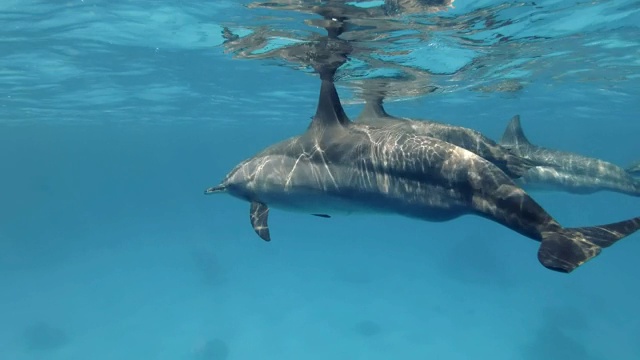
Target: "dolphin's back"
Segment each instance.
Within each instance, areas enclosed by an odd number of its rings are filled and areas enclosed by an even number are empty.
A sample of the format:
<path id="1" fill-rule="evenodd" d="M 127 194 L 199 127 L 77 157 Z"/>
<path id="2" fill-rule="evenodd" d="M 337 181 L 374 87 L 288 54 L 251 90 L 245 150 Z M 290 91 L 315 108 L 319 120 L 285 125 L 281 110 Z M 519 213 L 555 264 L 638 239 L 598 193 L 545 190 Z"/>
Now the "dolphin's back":
<path id="1" fill-rule="evenodd" d="M 433 137 L 466 149 L 493 163 L 514 179 L 520 177 L 536 164 L 526 159 L 515 155 L 478 131 L 468 128 L 452 125 L 430 120 L 417 120 L 392 116 L 386 113 L 380 102 L 369 102 L 355 122 L 383 128 L 393 131 L 425 136 Z"/>

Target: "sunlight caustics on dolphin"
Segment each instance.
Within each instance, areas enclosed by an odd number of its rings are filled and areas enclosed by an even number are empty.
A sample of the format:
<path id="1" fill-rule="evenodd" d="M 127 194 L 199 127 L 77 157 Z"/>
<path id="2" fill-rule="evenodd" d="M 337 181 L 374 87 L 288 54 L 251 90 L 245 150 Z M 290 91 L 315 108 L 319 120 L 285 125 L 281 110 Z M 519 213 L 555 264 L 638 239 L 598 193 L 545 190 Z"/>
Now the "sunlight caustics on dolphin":
<path id="1" fill-rule="evenodd" d="M 365 97 L 365 106 L 354 122 L 368 124 L 389 129 L 389 130 L 433 137 L 464 148 L 486 159 L 496 165 L 511 177 L 516 178 L 523 176 L 531 168 L 537 165 L 535 162 L 515 155 L 478 131 L 464 127 L 423 119 L 417 120 L 389 115 L 383 107 L 383 96 L 368 94 Z"/>
<path id="2" fill-rule="evenodd" d="M 514 116 L 509 123 L 499 144 L 509 149 L 515 154 L 541 164 L 528 170 L 525 175 L 516 181 L 526 188 L 564 191 L 579 194 L 587 194 L 605 190 L 636 196 L 640 196 L 640 179 L 634 178 L 632 168 L 626 170 L 614 164 L 602 160 L 564 151 L 554 150 L 534 145 L 528 140 L 523 131 L 519 116 Z"/>
<path id="3" fill-rule="evenodd" d="M 306 132 L 271 146 L 238 164 L 219 185 L 206 189 L 205 194 L 226 193 L 251 203 L 250 218 L 255 232 L 266 241 L 270 240 L 268 217 L 269 207 L 311 214 L 368 213 L 396 214 L 428 221 L 446 221 L 468 214 L 481 216 L 501 224 L 525 236 L 541 242 L 538 252 L 538 260 L 548 269 L 568 273 L 600 253 L 601 249 L 640 229 L 640 217 L 617 223 L 594 227 L 564 228 L 495 165 L 470 151 L 438 139 L 394 130 L 352 123 L 345 114 L 333 82 L 335 68 L 320 68 L 321 88 L 316 113 Z"/>

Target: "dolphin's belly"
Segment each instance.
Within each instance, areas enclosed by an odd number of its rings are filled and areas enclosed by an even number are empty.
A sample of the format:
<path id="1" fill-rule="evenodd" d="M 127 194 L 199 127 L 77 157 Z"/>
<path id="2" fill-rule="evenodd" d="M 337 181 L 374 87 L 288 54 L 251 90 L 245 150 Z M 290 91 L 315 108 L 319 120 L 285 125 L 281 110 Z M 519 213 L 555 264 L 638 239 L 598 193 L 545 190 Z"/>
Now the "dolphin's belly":
<path id="1" fill-rule="evenodd" d="M 268 205 L 269 207 L 288 211 L 315 214 L 340 215 L 345 215 L 357 213 L 381 213 L 388 212 L 384 208 L 376 209 L 352 199 L 345 198 L 338 195 L 325 192 L 311 191 L 301 191 L 301 189 L 296 189 L 296 191 L 272 191 L 256 194 L 260 201 Z"/>
<path id="2" fill-rule="evenodd" d="M 471 212 L 466 195 L 456 189 L 452 189 L 433 183 L 423 182 L 369 170 L 346 166 L 333 166 L 324 167 L 312 166 L 299 166 L 297 170 L 289 172 L 284 181 L 261 182 L 262 186 L 254 189 L 256 198 L 271 207 L 290 211 L 329 215 L 363 213 L 397 214 L 432 221 L 445 221 Z"/>

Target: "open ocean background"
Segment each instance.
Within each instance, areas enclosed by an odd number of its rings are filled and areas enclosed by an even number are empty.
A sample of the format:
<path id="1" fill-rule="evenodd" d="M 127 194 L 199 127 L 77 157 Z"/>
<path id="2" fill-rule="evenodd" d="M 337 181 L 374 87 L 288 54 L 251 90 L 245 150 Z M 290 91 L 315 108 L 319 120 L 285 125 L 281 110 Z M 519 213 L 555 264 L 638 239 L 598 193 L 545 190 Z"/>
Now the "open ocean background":
<path id="1" fill-rule="evenodd" d="M 535 256 L 539 244 L 487 220 L 470 216 L 444 223 L 431 223 L 391 216 L 338 216 L 328 219 L 273 210 L 270 217 L 272 243 L 265 243 L 256 236 L 249 223 L 249 204 L 227 196 L 203 196 L 204 188 L 217 184 L 234 165 L 272 143 L 303 132 L 315 111 L 319 81 L 315 76 L 264 61 L 235 59 L 222 48 L 221 25 L 229 21 L 248 26 L 253 12 L 238 1 L 68 1 L 2 0 L 0 12 L 0 360 L 421 360 L 428 359 L 555 360 L 640 360 L 640 234 L 631 235 L 570 275 L 555 273 L 542 267 Z M 518 92 L 481 92 L 462 87 L 423 97 L 388 103 L 387 110 L 394 115 L 433 119 L 474 128 L 498 141 L 510 117 L 520 113 L 526 135 L 535 144 L 601 158 L 625 167 L 640 159 L 640 7 L 638 1 L 542 1 L 515 6 L 498 15 L 518 19 L 515 25 L 500 31 L 550 37 L 529 47 L 525 39 L 510 53 L 526 64 L 526 85 Z M 606 192 L 583 196 L 556 192 L 531 193 L 564 227 L 603 224 L 640 215 L 639 198 Z M 497 5 L 498 1 L 457 0 L 447 17 Z M 337 84 L 352 119 L 361 107 L 344 83 Z M 444 53 L 437 61 L 445 66 L 461 59 Z M 491 69 L 505 65 L 502 56 L 483 63 Z M 471 75 L 465 81 L 480 84 L 485 80 Z"/>

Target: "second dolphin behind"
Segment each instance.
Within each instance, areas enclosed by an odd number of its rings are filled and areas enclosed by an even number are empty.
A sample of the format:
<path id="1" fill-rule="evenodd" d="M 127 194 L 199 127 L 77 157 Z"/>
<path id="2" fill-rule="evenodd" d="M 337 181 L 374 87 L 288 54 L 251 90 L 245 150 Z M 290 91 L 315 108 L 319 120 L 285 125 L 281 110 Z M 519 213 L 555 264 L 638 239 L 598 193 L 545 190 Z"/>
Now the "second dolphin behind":
<path id="1" fill-rule="evenodd" d="M 564 191 L 579 194 L 587 194 L 605 190 L 636 196 L 640 196 L 640 180 L 632 176 L 633 169 L 626 170 L 610 162 L 565 151 L 555 150 L 533 145 L 524 134 L 519 116 L 514 116 L 507 126 L 500 142 L 502 146 L 509 149 L 515 154 L 540 164 L 541 165 L 528 169 L 524 176 L 516 181 L 526 188 Z"/>

